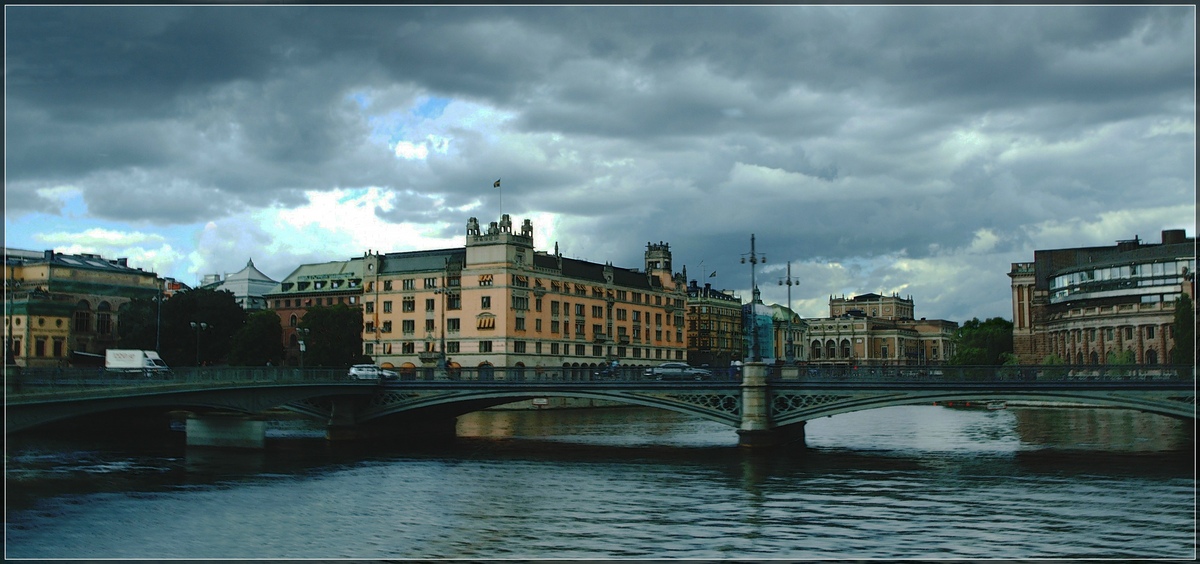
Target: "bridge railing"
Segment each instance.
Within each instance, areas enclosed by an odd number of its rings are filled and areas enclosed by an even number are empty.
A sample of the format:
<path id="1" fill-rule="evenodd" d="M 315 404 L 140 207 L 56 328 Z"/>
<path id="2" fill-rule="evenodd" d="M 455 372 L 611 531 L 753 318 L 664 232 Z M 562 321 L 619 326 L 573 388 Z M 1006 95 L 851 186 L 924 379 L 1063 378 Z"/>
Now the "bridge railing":
<path id="1" fill-rule="evenodd" d="M 322 383 L 345 382 L 349 380 L 346 369 L 299 369 L 291 367 L 191 367 L 177 368 L 166 371 L 114 371 L 101 368 L 27 368 L 5 367 L 5 388 L 7 394 L 17 395 L 122 388 L 183 387 L 195 388 L 236 384 L 255 385 L 275 385 L 283 383 Z"/>
<path id="2" fill-rule="evenodd" d="M 813 382 L 1037 382 L 1037 383 L 1164 381 L 1195 380 L 1195 370 L 1193 366 L 1150 365 L 1041 365 L 959 366 L 955 365 L 931 366 L 847 366 L 813 365 L 790 367 L 770 366 L 768 379 L 775 381 L 795 380 Z"/>

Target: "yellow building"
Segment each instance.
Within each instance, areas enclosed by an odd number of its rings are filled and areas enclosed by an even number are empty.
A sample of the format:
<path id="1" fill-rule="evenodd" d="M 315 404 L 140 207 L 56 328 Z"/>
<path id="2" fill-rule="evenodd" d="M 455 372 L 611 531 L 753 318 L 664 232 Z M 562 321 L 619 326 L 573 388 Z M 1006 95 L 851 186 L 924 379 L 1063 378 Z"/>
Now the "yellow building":
<path id="1" fill-rule="evenodd" d="M 25 367 L 64 366 L 70 363 L 96 361 L 107 349 L 115 347 L 119 339 L 120 315 L 123 306 L 135 298 L 153 299 L 160 293 L 161 283 L 155 273 L 129 267 L 125 258 L 110 260 L 92 254 L 71 255 L 50 251 L 38 252 L 5 248 L 5 330 L 6 360 Z"/>
<path id="2" fill-rule="evenodd" d="M 913 301 L 895 295 L 885 296 L 871 293 L 852 297 L 830 298 L 830 318 L 806 319 L 807 331 L 806 338 L 809 363 L 851 365 L 920 365 L 945 363 L 953 354 L 953 337 L 959 325 L 953 321 L 913 319 L 914 309 Z"/>
<path id="3" fill-rule="evenodd" d="M 668 243 L 647 244 L 644 271 L 562 257 L 556 246 L 554 254 L 534 250 L 533 226 L 528 219 L 515 232 L 508 214 L 483 229 L 474 217 L 468 222 L 465 248 L 366 255 L 363 260 L 364 352 L 382 366 L 406 369 L 440 365 L 471 367 L 498 366 L 523 367 L 591 367 L 613 363 L 646 365 L 685 360 L 687 345 L 684 324 L 686 288 L 681 277 L 671 273 L 671 254 Z"/>

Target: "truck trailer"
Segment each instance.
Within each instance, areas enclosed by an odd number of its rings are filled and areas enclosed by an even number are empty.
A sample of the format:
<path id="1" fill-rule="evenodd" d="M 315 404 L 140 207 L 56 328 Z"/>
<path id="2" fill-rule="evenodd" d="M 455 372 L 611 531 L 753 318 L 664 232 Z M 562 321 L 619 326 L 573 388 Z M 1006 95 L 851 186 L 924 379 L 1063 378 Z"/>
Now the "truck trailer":
<path id="1" fill-rule="evenodd" d="M 128 349 L 107 349 L 105 359 L 105 366 L 107 371 L 133 373 L 141 373 L 148 377 L 159 375 L 165 375 L 171 370 L 155 351 Z"/>

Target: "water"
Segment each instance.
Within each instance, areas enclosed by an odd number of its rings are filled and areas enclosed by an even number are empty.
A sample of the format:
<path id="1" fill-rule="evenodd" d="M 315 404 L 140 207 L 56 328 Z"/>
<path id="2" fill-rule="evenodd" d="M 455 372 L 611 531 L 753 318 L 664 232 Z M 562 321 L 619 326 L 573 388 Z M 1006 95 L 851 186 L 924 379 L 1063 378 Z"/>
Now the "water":
<path id="1" fill-rule="evenodd" d="M 636 408 L 531 412 L 484 412 L 461 417 L 457 444 L 440 448 L 330 445 L 300 422 L 281 422 L 270 431 L 265 452 L 235 452 L 184 448 L 178 438 L 73 440 L 36 435 L 8 441 L 6 555 L 10 558 L 681 558 L 704 559 L 755 558 L 1194 558 L 1196 534 L 1193 424 L 1119 409 L 1012 409 L 988 412 L 915 405 L 841 415 L 808 423 L 808 449 L 762 454 L 735 448 L 736 436 L 729 427 L 667 412 Z"/>

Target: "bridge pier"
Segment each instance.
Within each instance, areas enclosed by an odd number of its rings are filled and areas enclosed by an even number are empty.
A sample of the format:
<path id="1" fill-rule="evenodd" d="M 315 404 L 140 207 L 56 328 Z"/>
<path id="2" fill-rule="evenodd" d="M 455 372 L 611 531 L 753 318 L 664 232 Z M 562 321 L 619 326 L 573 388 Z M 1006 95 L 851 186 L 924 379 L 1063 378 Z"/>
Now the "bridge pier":
<path id="1" fill-rule="evenodd" d="M 238 413 L 214 412 L 199 414 L 189 414 L 186 423 L 186 442 L 187 446 L 227 448 L 262 449 L 265 445 L 266 421 L 261 417 Z"/>
<path id="2" fill-rule="evenodd" d="M 753 362 L 744 365 L 742 376 L 742 421 L 738 430 L 739 446 L 754 448 L 774 446 L 778 444 L 778 435 L 771 430 L 769 392 L 767 381 L 768 368 L 763 362 Z"/>
<path id="3" fill-rule="evenodd" d="M 803 444 L 805 437 L 805 423 L 801 422 L 776 428 L 771 420 L 771 391 L 767 381 L 769 369 L 764 363 L 748 363 L 743 367 L 742 392 L 742 421 L 738 432 L 738 446 L 752 448 L 769 448 L 796 442 Z M 783 378 L 788 379 L 799 379 L 799 367 L 784 367 Z"/>

